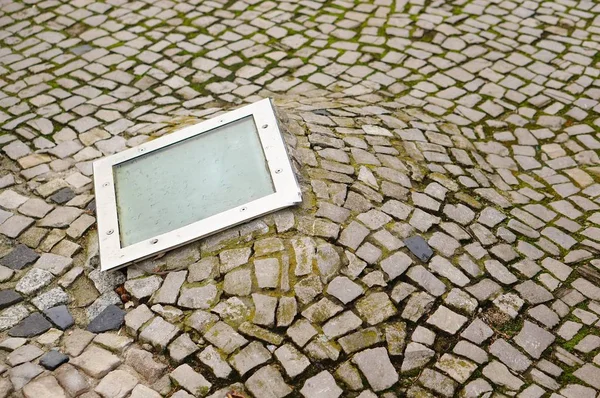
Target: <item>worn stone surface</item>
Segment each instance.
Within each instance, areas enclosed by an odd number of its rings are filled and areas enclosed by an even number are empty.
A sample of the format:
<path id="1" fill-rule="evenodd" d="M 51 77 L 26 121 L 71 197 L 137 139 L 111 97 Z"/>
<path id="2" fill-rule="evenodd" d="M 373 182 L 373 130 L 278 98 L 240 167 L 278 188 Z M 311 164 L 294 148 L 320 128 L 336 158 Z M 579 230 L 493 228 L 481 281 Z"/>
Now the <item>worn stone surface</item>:
<path id="1" fill-rule="evenodd" d="M 69 364 L 64 365 L 59 367 L 54 374 L 56 377 L 59 383 L 64 389 L 66 392 L 72 396 L 78 396 L 87 391 L 91 387 L 86 379 L 76 368 Z"/>
<path id="2" fill-rule="evenodd" d="M 33 268 L 21 279 L 20 279 L 15 288 L 16 291 L 21 293 L 25 295 L 29 295 L 34 293 L 49 284 L 53 278 L 53 275 L 49 272 L 43 269 Z"/>
<path id="3" fill-rule="evenodd" d="M 196 345 L 191 339 L 188 334 L 183 334 L 178 337 L 168 346 L 169 350 L 169 355 L 174 361 L 178 363 L 183 361 L 187 357 L 195 352 L 199 349 Z"/>
<path id="4" fill-rule="evenodd" d="M 93 341 L 94 343 L 111 351 L 121 354 L 132 344 L 133 340 L 125 335 L 121 335 L 113 333 L 107 332 L 108 333 L 103 333 L 96 336 Z"/>
<path id="5" fill-rule="evenodd" d="M 426 241 L 420 236 L 413 236 L 404 240 L 404 243 L 409 250 L 419 259 L 424 262 L 427 262 L 432 257 L 434 253 L 427 241 Z"/>
<path id="6" fill-rule="evenodd" d="M 4 290 L 0 291 L 0 309 L 3 309 L 11 306 L 22 301 L 23 299 L 20 294 L 19 294 L 13 290 Z"/>
<path id="7" fill-rule="evenodd" d="M 141 384 L 137 384 L 134 388 L 131 393 L 130 397 L 133 398 L 158 398 L 162 396 L 157 392 L 148 387 L 145 386 Z"/>
<path id="8" fill-rule="evenodd" d="M 440 306 L 427 320 L 427 323 L 433 325 L 446 332 L 451 334 L 455 334 L 462 326 L 467 320 L 467 318 L 450 310 L 444 306 Z"/>
<path id="9" fill-rule="evenodd" d="M 140 332 L 140 338 L 142 341 L 146 341 L 158 348 L 164 350 L 170 341 L 171 342 L 178 333 L 179 335 L 179 328 L 160 317 L 156 317 Z"/>
<path id="10" fill-rule="evenodd" d="M 340 397 L 343 391 L 336 383 L 332 375 L 328 371 L 323 371 L 305 382 L 300 392 L 305 398 L 311 397 L 320 398 L 335 398 Z"/>
<path id="11" fill-rule="evenodd" d="M 138 382 L 137 378 L 133 375 L 122 370 L 114 370 L 106 375 L 96 387 L 93 391 L 104 397 L 124 398 L 131 392 Z"/>
<path id="12" fill-rule="evenodd" d="M 510 372 L 507 367 L 500 363 L 496 361 L 492 361 L 482 371 L 485 376 L 493 383 L 500 386 L 506 387 L 512 390 L 517 390 L 525 383 Z"/>
<path id="13" fill-rule="evenodd" d="M 270 352 L 260 343 L 255 341 L 249 344 L 238 353 L 233 356 L 232 355 L 231 364 L 242 376 L 250 370 L 268 361 L 271 357 Z"/>
<path id="14" fill-rule="evenodd" d="M 212 385 L 201 374 L 196 372 L 188 365 L 185 364 L 180 366 L 170 373 L 170 376 L 176 383 L 195 396 L 206 396 Z"/>
<path id="15" fill-rule="evenodd" d="M 38 379 L 26 385 L 23 389 L 23 394 L 26 398 L 30 398 L 42 396 L 55 397 L 66 397 L 64 391 L 58 383 L 55 377 L 51 376 L 47 376 Z"/>
<path id="16" fill-rule="evenodd" d="M 36 262 L 34 266 L 41 269 L 51 272 L 53 275 L 58 276 L 63 274 L 67 268 L 71 266 L 73 262 L 71 258 L 51 253 L 44 253 Z"/>
<path id="17" fill-rule="evenodd" d="M 22 363 L 32 361 L 44 353 L 38 347 L 31 345 L 25 345 L 16 349 L 9 354 L 6 359 L 7 364 L 13 367 Z"/>
<path id="18" fill-rule="evenodd" d="M 140 305 L 133 310 L 128 312 L 125 316 L 124 319 L 126 327 L 130 334 L 136 335 L 141 326 L 142 326 L 148 321 L 153 318 L 153 314 L 150 310 L 146 305 Z"/>
<path id="19" fill-rule="evenodd" d="M 447 374 L 456 381 L 460 383 L 465 383 L 477 368 L 477 365 L 471 362 L 460 357 L 455 356 L 450 354 L 444 354 L 439 360 L 436 364 L 436 368 L 440 369 Z"/>
<path id="20" fill-rule="evenodd" d="M 71 364 L 80 369 L 90 376 L 97 378 L 101 378 L 120 365 L 122 361 L 118 357 L 103 349 L 95 346 L 91 346 L 80 355 L 70 361 Z"/>
<path id="21" fill-rule="evenodd" d="M 509 343 L 503 339 L 499 339 L 489 346 L 490 353 L 498 358 L 503 363 L 511 369 L 517 372 L 523 372 L 533 363 L 527 357 Z"/>
<path id="22" fill-rule="evenodd" d="M 181 294 L 178 300 L 178 305 L 185 308 L 198 309 L 210 309 L 216 302 L 219 295 L 219 289 L 213 284 L 209 284 L 201 287 L 194 287 L 182 289 Z"/>
<path id="23" fill-rule="evenodd" d="M 88 331 L 76 328 L 69 333 L 64 339 L 65 353 L 69 355 L 74 357 L 79 356 L 93 339 L 94 339 L 95 335 Z"/>
<path id="24" fill-rule="evenodd" d="M 66 330 L 74 324 L 74 320 L 68 309 L 68 307 L 64 305 L 60 305 L 52 308 L 50 308 L 44 311 L 44 316 L 49 320 L 57 327 L 62 330 Z"/>
<path id="25" fill-rule="evenodd" d="M 38 294 L 36 297 L 31 300 L 31 303 L 39 309 L 39 310 L 44 311 L 50 308 L 60 305 L 68 304 L 70 300 L 69 296 L 63 289 L 59 288 L 54 288 L 43 293 Z"/>
<path id="26" fill-rule="evenodd" d="M 217 349 L 212 346 L 208 346 L 197 355 L 198 359 L 207 366 L 210 367 L 215 376 L 222 378 L 226 378 L 232 373 L 232 369 L 229 365 L 223 358 Z"/>
<path id="27" fill-rule="evenodd" d="M 310 366 L 310 362 L 306 356 L 296 349 L 290 344 L 286 344 L 276 350 L 274 353 L 277 359 L 282 365 L 286 372 L 289 377 L 293 378 L 301 374 L 306 368 Z"/>
<path id="28" fill-rule="evenodd" d="M 15 337 L 31 337 L 39 335 L 45 332 L 51 328 L 52 324 L 45 319 L 42 314 L 38 313 L 34 313 L 29 316 L 21 321 L 18 325 L 9 330 L 8 335 Z"/>
<path id="29" fill-rule="evenodd" d="M 35 251 L 23 244 L 19 244 L 8 254 L 0 259 L 0 264 L 15 270 L 20 270 L 33 263 L 40 257 Z"/>
<path id="30" fill-rule="evenodd" d="M 379 347 L 381 348 L 368 349 L 359 353 L 354 356 L 353 360 L 368 380 L 369 384 L 374 391 L 379 391 L 387 389 L 393 385 L 398 381 L 398 375 L 390 361 L 385 348 Z"/>
<path id="31" fill-rule="evenodd" d="M 180 288 L 186 279 L 187 273 L 186 271 L 175 272 L 169 273 L 162 284 L 161 288 L 159 289 L 153 297 L 153 302 L 164 304 L 174 304 L 176 303 Z M 197 281 L 193 279 L 189 281 Z"/>
<path id="32" fill-rule="evenodd" d="M 451 397 L 454 395 L 456 388 L 456 384 L 453 380 L 434 370 L 429 369 L 425 369 L 421 375 L 418 380 L 423 386 L 429 389 L 434 391 L 439 394 L 446 397 Z"/>
<path id="33" fill-rule="evenodd" d="M 114 305 L 109 305 L 93 319 L 88 326 L 87 330 L 93 333 L 100 333 L 111 330 L 116 330 L 120 328 L 124 321 L 125 312 L 116 306 Z"/>
<path id="34" fill-rule="evenodd" d="M 600 368 L 591 364 L 584 364 L 584 365 L 575 372 L 574 371 L 574 376 L 575 376 L 586 383 L 597 389 L 600 389 L 600 379 L 597 377 L 600 376 Z"/>
<path id="35" fill-rule="evenodd" d="M 140 378 L 141 385 L 122 384 L 131 396 L 195 396 L 167 376 L 167 366 L 186 364 L 213 384 L 200 393 L 221 398 L 234 388 L 248 396 L 274 397 L 328 394 L 347 397 L 400 396 L 597 396 L 600 341 L 594 332 L 600 319 L 600 262 L 595 256 L 600 247 L 600 136 L 597 42 L 600 6 L 591 1 L 367 1 L 325 2 L 245 1 L 100 2 L 60 0 L 34 3 L 17 0 L 0 5 L 0 66 L 0 153 L 0 331 L 30 327 L 28 340 L 8 336 L 0 344 L 7 357 L 20 347 L 35 346 L 44 352 L 30 362 L 5 361 L 7 377 L 0 379 L 0 396 L 25 396 L 45 382 L 57 395 L 92 397 L 118 395 L 107 375 L 117 369 Z M 302 196 L 302 202 L 115 271 L 100 272 L 99 243 L 108 234 L 96 225 L 96 206 L 93 161 L 159 139 L 177 130 L 267 97 L 274 99 L 279 126 Z M 377 349 L 367 362 L 388 358 L 395 373 L 411 379 L 379 391 L 374 383 L 393 373 L 386 364 L 380 374 L 353 361 Z M 116 308 L 127 313 L 114 318 L 111 334 L 85 332 Z M 35 361 L 60 351 L 75 361 L 47 371 Z M 108 371 L 76 363 L 98 348 L 110 366 Z M 248 365 L 241 384 L 233 362 Z"/>
<path id="36" fill-rule="evenodd" d="M 43 372 L 44 370 L 41 366 L 34 364 L 30 362 L 27 362 L 12 368 L 8 371 L 8 375 L 13 388 L 16 392 L 21 389 L 27 385 L 30 381 Z"/>
<path id="37" fill-rule="evenodd" d="M 63 364 L 69 361 L 69 357 L 55 350 L 51 350 L 46 354 L 42 357 L 40 359 L 39 363 L 45 368 L 49 370 L 54 370 Z"/>
<path id="38" fill-rule="evenodd" d="M 207 340 L 228 354 L 234 351 L 248 342 L 245 338 L 224 322 L 217 322 L 207 330 L 204 336 Z"/>
<path id="39" fill-rule="evenodd" d="M 156 361 L 153 357 L 152 353 L 135 347 L 133 347 L 127 351 L 125 355 L 125 362 L 136 370 L 143 378 L 150 383 L 156 383 L 165 373 L 168 367 L 164 364 Z"/>
<path id="40" fill-rule="evenodd" d="M 534 358 L 540 358 L 545 349 L 549 347 L 555 339 L 555 336 L 549 332 L 529 321 L 525 321 L 523 327 L 519 333 L 514 339 L 515 343 L 525 350 L 530 355 Z"/>
<path id="41" fill-rule="evenodd" d="M 157 290 L 158 290 L 162 283 L 162 278 L 155 276 L 150 276 L 150 277 L 128 280 L 124 285 L 126 290 L 135 298 L 139 300 L 145 298 L 149 297 Z"/>
<path id="42" fill-rule="evenodd" d="M 250 391 L 256 396 L 278 398 L 282 398 L 290 394 L 292 390 L 290 386 L 286 384 L 283 378 L 275 366 L 265 366 L 258 370 L 250 377 L 248 379 L 245 384 L 249 391 Z"/>

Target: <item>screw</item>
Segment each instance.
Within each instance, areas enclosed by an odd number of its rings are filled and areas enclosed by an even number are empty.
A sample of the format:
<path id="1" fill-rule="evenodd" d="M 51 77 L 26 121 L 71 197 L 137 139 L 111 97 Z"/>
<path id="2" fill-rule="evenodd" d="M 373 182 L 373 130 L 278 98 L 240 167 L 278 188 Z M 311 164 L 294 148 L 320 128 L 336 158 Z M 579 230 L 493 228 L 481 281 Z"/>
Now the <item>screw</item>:
<path id="1" fill-rule="evenodd" d="M 268 126 L 268 124 L 265 124 L 261 127 L 264 129 L 266 129 Z"/>
<path id="2" fill-rule="evenodd" d="M 275 172 L 276 174 L 280 174 L 283 170 L 280 168 L 281 169 L 276 169 Z"/>
<path id="3" fill-rule="evenodd" d="M 156 244 L 158 241 L 159 240 L 155 238 L 151 240 L 150 243 L 152 244 Z"/>
<path id="4" fill-rule="evenodd" d="M 139 152 L 144 152 L 144 148 L 139 148 Z"/>
<path id="5" fill-rule="evenodd" d="M 106 182 L 101 186 L 106 187 L 110 185 L 108 184 L 110 183 Z"/>
<path id="6" fill-rule="evenodd" d="M 245 207 L 243 207 L 239 210 L 242 212 L 246 211 L 248 209 Z"/>
<path id="7" fill-rule="evenodd" d="M 113 234 L 114 231 L 115 230 L 111 229 L 106 232 L 108 236 L 109 235 Z"/>

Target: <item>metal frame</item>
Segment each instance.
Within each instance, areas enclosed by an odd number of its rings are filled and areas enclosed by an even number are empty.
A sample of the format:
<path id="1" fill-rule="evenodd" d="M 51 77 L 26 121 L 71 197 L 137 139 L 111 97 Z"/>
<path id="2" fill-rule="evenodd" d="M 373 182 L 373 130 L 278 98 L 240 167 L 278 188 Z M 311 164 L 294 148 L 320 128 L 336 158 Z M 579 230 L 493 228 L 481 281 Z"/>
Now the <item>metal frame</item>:
<path id="1" fill-rule="evenodd" d="M 301 202 L 301 192 L 292 168 L 270 99 L 266 99 L 183 129 L 168 135 L 96 161 L 93 165 L 101 267 L 102 271 L 115 269 L 164 252 L 260 216 Z M 121 247 L 113 169 L 116 165 L 140 156 L 148 156 L 151 152 L 204 133 L 248 116 L 253 117 L 275 189 L 275 193 L 168 232 L 125 247 Z"/>

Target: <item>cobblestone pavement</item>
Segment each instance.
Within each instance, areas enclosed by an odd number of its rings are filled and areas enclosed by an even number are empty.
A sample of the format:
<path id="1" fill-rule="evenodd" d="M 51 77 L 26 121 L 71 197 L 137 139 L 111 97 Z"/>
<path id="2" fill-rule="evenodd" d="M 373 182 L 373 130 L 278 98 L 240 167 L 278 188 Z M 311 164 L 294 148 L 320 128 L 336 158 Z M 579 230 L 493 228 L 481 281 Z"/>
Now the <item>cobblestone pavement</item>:
<path id="1" fill-rule="evenodd" d="M 335 1 L 205 0 L 186 1 L 0 0 L 0 332 L 0 397 L 224 397 L 231 389 L 244 397 L 268 398 L 403 397 L 516 397 L 591 398 L 600 396 L 600 158 L 600 103 L 600 5 L 590 0 L 411 0 Z M 303 205 L 262 218 L 122 271 L 99 273 L 91 165 L 93 160 L 141 143 L 217 113 L 265 97 L 274 97 L 303 192 Z"/>

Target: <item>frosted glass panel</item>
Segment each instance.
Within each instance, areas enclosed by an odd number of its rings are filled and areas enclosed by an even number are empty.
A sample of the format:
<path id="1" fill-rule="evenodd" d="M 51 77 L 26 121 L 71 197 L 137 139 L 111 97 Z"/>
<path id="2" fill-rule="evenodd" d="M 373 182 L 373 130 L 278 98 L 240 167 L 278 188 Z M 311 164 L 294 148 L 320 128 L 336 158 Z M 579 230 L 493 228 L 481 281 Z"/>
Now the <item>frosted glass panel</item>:
<path id="1" fill-rule="evenodd" d="M 180 142 L 114 166 L 114 176 L 121 245 L 127 246 L 176 229 L 268 195 L 275 192 L 253 118 L 250 116 Z"/>

